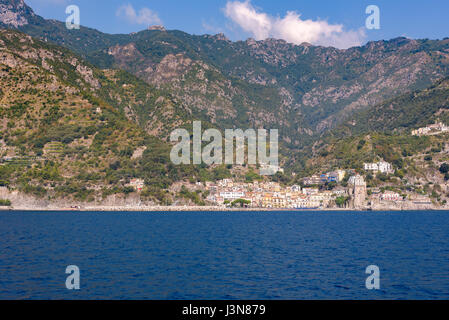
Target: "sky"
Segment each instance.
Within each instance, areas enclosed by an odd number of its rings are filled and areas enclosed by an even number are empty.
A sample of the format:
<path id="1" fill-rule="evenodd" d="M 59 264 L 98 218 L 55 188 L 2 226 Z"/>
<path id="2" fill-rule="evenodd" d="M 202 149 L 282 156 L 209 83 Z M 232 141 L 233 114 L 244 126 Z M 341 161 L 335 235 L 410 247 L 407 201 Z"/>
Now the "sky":
<path id="1" fill-rule="evenodd" d="M 260 40 L 267 38 L 279 38 L 297 44 L 308 42 L 312 44 L 345 48 L 383 39 L 387 40 L 401 36 L 417 39 L 427 38 L 432 39 L 441 39 L 449 36 L 449 1 L 444 0 L 306 0 L 134 0 L 24 0 L 33 10 L 42 17 L 65 21 L 68 16 L 65 12 L 68 5 L 77 5 L 80 10 L 81 25 L 97 29 L 107 33 L 129 33 L 146 29 L 148 25 L 161 25 L 170 30 L 176 29 L 192 34 L 210 34 L 223 33 L 233 41 L 253 38 Z M 365 22 L 370 15 L 365 12 L 369 5 L 376 5 L 380 11 L 380 29 L 367 29 Z"/>

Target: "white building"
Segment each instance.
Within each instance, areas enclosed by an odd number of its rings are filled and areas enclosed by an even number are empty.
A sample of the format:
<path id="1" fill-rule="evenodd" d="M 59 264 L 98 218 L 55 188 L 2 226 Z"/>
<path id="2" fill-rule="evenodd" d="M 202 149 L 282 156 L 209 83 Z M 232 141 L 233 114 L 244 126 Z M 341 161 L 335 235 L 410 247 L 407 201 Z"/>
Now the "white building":
<path id="1" fill-rule="evenodd" d="M 347 193 L 346 189 L 338 188 L 339 189 L 334 189 L 332 192 L 336 197 L 341 196 L 347 195 Z"/>
<path id="2" fill-rule="evenodd" d="M 279 166 L 268 164 L 261 164 L 260 167 L 260 172 L 263 174 L 268 172 L 274 174 L 278 173 L 276 172 L 284 173 L 284 169 Z"/>
<path id="3" fill-rule="evenodd" d="M 364 170 L 369 171 L 378 171 L 379 167 L 378 167 L 377 163 L 364 163 Z"/>
<path id="4" fill-rule="evenodd" d="M 225 187 L 229 186 L 232 187 L 233 183 L 232 179 L 225 179 L 218 181 L 218 186 Z"/>
<path id="5" fill-rule="evenodd" d="M 402 198 L 398 193 L 390 191 L 384 191 L 386 192 L 381 195 L 381 200 L 388 201 L 397 201 L 402 200 Z"/>
<path id="6" fill-rule="evenodd" d="M 319 191 L 319 189 L 315 188 L 303 188 L 303 194 L 308 195 L 317 194 Z"/>
<path id="7" fill-rule="evenodd" d="M 352 176 L 350 177 L 348 181 L 349 186 L 350 185 L 357 186 L 364 185 L 366 184 L 364 178 L 360 175 L 356 174 L 358 175 Z"/>
<path id="8" fill-rule="evenodd" d="M 344 181 L 342 180 L 344 179 L 346 174 L 346 170 L 342 170 L 340 169 L 335 171 L 338 175 L 338 182 Z"/>
<path id="9" fill-rule="evenodd" d="M 393 168 L 391 164 L 387 162 L 383 161 L 379 161 L 381 162 L 378 162 L 378 170 L 383 173 L 391 173 L 393 172 Z"/>
<path id="10" fill-rule="evenodd" d="M 245 193 L 241 191 L 229 191 L 225 192 L 220 192 L 220 197 L 221 197 L 226 200 L 235 200 L 240 199 L 245 197 Z"/>
<path id="11" fill-rule="evenodd" d="M 320 202 L 325 200 L 325 195 L 321 193 L 317 193 L 319 194 L 311 195 L 310 195 L 309 199 L 314 202 Z"/>
<path id="12" fill-rule="evenodd" d="M 321 203 L 320 201 L 312 200 L 311 198 L 307 197 L 303 198 L 299 198 L 292 204 L 294 208 L 317 208 L 319 207 Z"/>
<path id="13" fill-rule="evenodd" d="M 383 161 L 380 161 L 376 163 L 364 163 L 364 169 L 367 171 L 379 172 L 384 173 L 391 173 L 393 172 L 393 168 L 391 164 L 387 162 Z"/>
<path id="14" fill-rule="evenodd" d="M 429 133 L 431 130 L 430 128 L 426 127 L 422 128 L 420 128 L 412 131 L 412 135 L 415 136 L 425 135 Z"/>

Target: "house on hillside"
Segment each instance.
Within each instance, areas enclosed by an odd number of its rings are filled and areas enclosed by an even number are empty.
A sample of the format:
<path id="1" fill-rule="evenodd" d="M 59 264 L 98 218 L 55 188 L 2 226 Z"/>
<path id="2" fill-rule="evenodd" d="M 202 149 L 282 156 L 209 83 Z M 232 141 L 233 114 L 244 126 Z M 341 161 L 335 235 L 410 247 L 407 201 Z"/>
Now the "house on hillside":
<path id="1" fill-rule="evenodd" d="M 145 184 L 143 179 L 142 179 L 135 178 L 131 179 L 129 184 L 127 185 L 131 187 L 133 187 L 136 191 L 140 191 L 139 192 L 143 190 Z"/>
<path id="2" fill-rule="evenodd" d="M 381 200 L 388 201 L 398 201 L 402 200 L 402 197 L 398 193 L 391 191 L 385 191 L 384 193 L 380 195 Z"/>
<path id="3" fill-rule="evenodd" d="M 412 136 L 433 135 L 442 133 L 447 132 L 449 131 L 449 127 L 442 123 L 443 122 L 439 122 L 427 126 L 422 128 L 418 128 L 418 129 L 412 131 Z"/>
<path id="4" fill-rule="evenodd" d="M 389 173 L 393 173 L 394 172 L 393 167 L 390 163 L 384 161 L 380 161 L 376 163 L 364 163 L 364 169 L 367 171 L 372 171 L 375 173 L 379 172 L 387 174 Z"/>

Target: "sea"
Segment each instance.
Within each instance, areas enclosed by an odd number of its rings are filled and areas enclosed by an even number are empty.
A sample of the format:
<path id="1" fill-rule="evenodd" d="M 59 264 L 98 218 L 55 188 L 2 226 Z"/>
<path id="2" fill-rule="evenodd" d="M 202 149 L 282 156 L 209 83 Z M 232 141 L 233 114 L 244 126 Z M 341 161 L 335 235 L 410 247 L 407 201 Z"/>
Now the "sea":
<path id="1" fill-rule="evenodd" d="M 449 212 L 440 211 L 366 212 L 285 211 L 277 212 L 75 212 L 1 211 L 0 216 L 0 299 L 80 299 L 217 300 L 268 300 L 353 299 L 360 300 L 405 299 L 449 299 Z"/>

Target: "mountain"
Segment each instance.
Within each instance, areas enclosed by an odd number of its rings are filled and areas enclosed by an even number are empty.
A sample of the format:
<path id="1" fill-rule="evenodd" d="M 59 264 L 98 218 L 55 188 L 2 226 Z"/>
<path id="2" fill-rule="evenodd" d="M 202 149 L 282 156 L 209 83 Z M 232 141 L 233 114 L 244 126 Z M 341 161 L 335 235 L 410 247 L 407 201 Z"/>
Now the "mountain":
<path id="1" fill-rule="evenodd" d="M 170 161 L 170 146 L 153 135 L 146 133 L 154 131 L 159 135 L 164 129 L 164 115 L 170 114 L 172 119 L 183 114 L 173 98 L 124 71 L 111 69 L 100 70 L 65 48 L 37 40 L 22 32 L 0 29 L 0 148 L 0 185 L 48 200 L 63 198 L 73 201 L 102 201 L 109 197 L 117 200 L 134 191 L 129 185 L 130 179 L 141 179 L 147 186 L 138 201 L 170 203 L 176 199 L 176 195 L 168 190 L 174 182 L 184 179 L 214 179 L 216 174 L 228 174 L 220 168 L 208 170 L 191 166 L 173 166 Z M 136 120 L 138 111 L 144 106 L 151 115 L 151 127 L 143 129 Z"/>
<path id="2" fill-rule="evenodd" d="M 319 172 L 323 172 L 337 168 L 351 168 L 363 172 L 363 163 L 382 159 L 394 164 L 395 168 L 401 170 L 401 177 L 408 181 L 415 181 L 419 176 L 423 179 L 422 183 L 435 183 L 443 178 L 438 173 L 439 166 L 446 161 L 449 150 L 448 133 L 423 137 L 412 136 L 412 130 L 427 126 L 439 121 L 449 125 L 449 78 L 444 78 L 428 88 L 401 95 L 374 106 L 366 110 L 356 112 L 349 120 L 322 135 L 313 145 L 308 147 L 305 153 L 296 155 L 296 162 L 299 177 Z M 290 157 L 295 157 L 294 153 Z"/>
<path id="3" fill-rule="evenodd" d="M 285 142 L 292 146 L 301 145 L 300 139 L 331 129 L 356 110 L 368 108 L 387 99 L 411 90 L 422 89 L 448 74 L 449 58 L 449 41 L 416 41 L 403 38 L 366 44 L 366 46 L 342 50 L 306 45 L 297 46 L 278 40 L 232 42 L 214 37 L 188 35 L 181 32 L 144 31 L 135 35 L 129 44 L 115 46 L 107 51 L 114 59 L 112 64 L 129 71 L 148 82 L 166 87 L 176 92 L 177 97 L 191 108 L 203 108 L 209 106 L 208 110 L 221 124 L 227 118 L 214 111 L 215 103 L 207 99 L 207 95 L 216 95 L 214 88 L 225 85 L 238 94 L 241 99 L 223 104 L 221 109 L 229 110 L 234 123 L 241 125 L 280 127 Z M 192 91 L 198 92 L 199 82 L 204 87 L 194 104 L 189 100 Z M 191 60 L 189 65 L 181 67 L 187 58 Z M 204 72 L 205 68 L 214 71 L 215 75 Z M 198 73 L 205 76 L 206 82 L 197 77 Z M 193 82 L 183 80 L 192 76 Z M 165 65 L 173 65 L 173 69 L 167 69 Z M 244 87 L 249 85 L 252 91 Z"/>
<path id="4" fill-rule="evenodd" d="M 120 39 L 120 35 L 115 36 L 102 33 L 96 30 L 81 26 L 80 30 L 76 32 L 69 32 L 66 27 L 65 23 L 54 20 L 47 20 L 35 14 L 33 10 L 22 0 L 0 0 L 0 27 L 18 29 L 34 37 L 42 39 L 42 40 L 64 45 L 74 51 L 79 52 L 83 50 L 90 51 L 110 45 L 116 44 L 118 39 Z"/>
<path id="5" fill-rule="evenodd" d="M 357 112 L 347 121 L 331 132 L 331 133 L 340 137 L 375 131 L 380 132 L 401 132 L 410 133 L 411 130 L 433 123 L 438 120 L 449 123 L 449 77 L 446 77 L 428 88 L 401 95 L 383 102 L 367 110 Z"/>
<path id="6" fill-rule="evenodd" d="M 230 41 L 222 34 L 195 36 L 180 31 L 155 28 L 127 35 L 109 35 L 93 29 L 67 30 L 64 23 L 39 17 L 21 0 L 0 0 L 0 141 L 0 186 L 48 200 L 63 198 L 70 201 L 111 202 L 141 201 L 166 204 L 180 201 L 180 197 L 203 205 L 206 194 L 179 192 L 180 181 L 208 181 L 232 177 L 238 180 L 254 175 L 253 168 L 225 166 L 174 166 L 169 159 L 170 145 L 166 141 L 176 127 L 190 128 L 193 120 L 202 120 L 204 128 L 215 127 L 219 129 L 261 127 L 280 130 L 281 163 L 288 171 L 270 178 L 283 183 L 300 183 L 302 177 L 339 168 L 353 169 L 364 173 L 370 187 L 390 187 L 434 196 L 442 201 L 444 180 L 438 169 L 448 158 L 448 134 L 421 137 L 411 136 L 411 130 L 439 121 L 449 122 L 449 40 L 414 40 L 403 38 L 368 43 L 364 46 L 341 50 L 304 44 L 294 45 L 278 39 Z M 395 176 L 372 176 L 363 170 L 363 163 L 382 159 L 394 164 Z M 145 182 L 144 190 L 138 196 L 130 185 L 131 181 Z"/>
<path id="7" fill-rule="evenodd" d="M 41 18 L 34 14 L 33 10 L 25 4 L 24 0 L 0 0 L 0 25 L 5 26 L 10 26 L 15 28 L 24 26 L 30 23 L 37 23 Z"/>
<path id="8" fill-rule="evenodd" d="M 415 40 L 399 38 L 388 41 L 370 42 L 363 46 L 343 50 L 306 44 L 296 45 L 277 39 L 237 41 L 229 41 L 223 34 L 195 36 L 179 31 L 147 30 L 127 35 L 109 35 L 93 29 L 83 27 L 79 30 L 67 30 L 64 23 L 39 17 L 21 1 L 16 1 L 7 18 L 0 19 L 9 28 L 17 28 L 35 37 L 67 47 L 102 69 L 117 68 L 128 71 L 147 83 L 169 93 L 190 116 L 211 123 L 223 129 L 233 127 L 243 128 L 252 127 L 279 128 L 283 146 L 294 152 L 317 140 L 322 134 L 343 122 L 358 110 L 365 110 L 383 101 L 408 92 L 423 89 L 449 74 L 449 40 Z M 149 112 L 137 112 L 139 123 L 144 124 L 148 119 L 142 118 Z M 22 23 L 10 23 L 13 14 Z M 166 123 L 175 123 L 168 117 Z M 1 0 L 0 4 L 12 2 Z"/>

